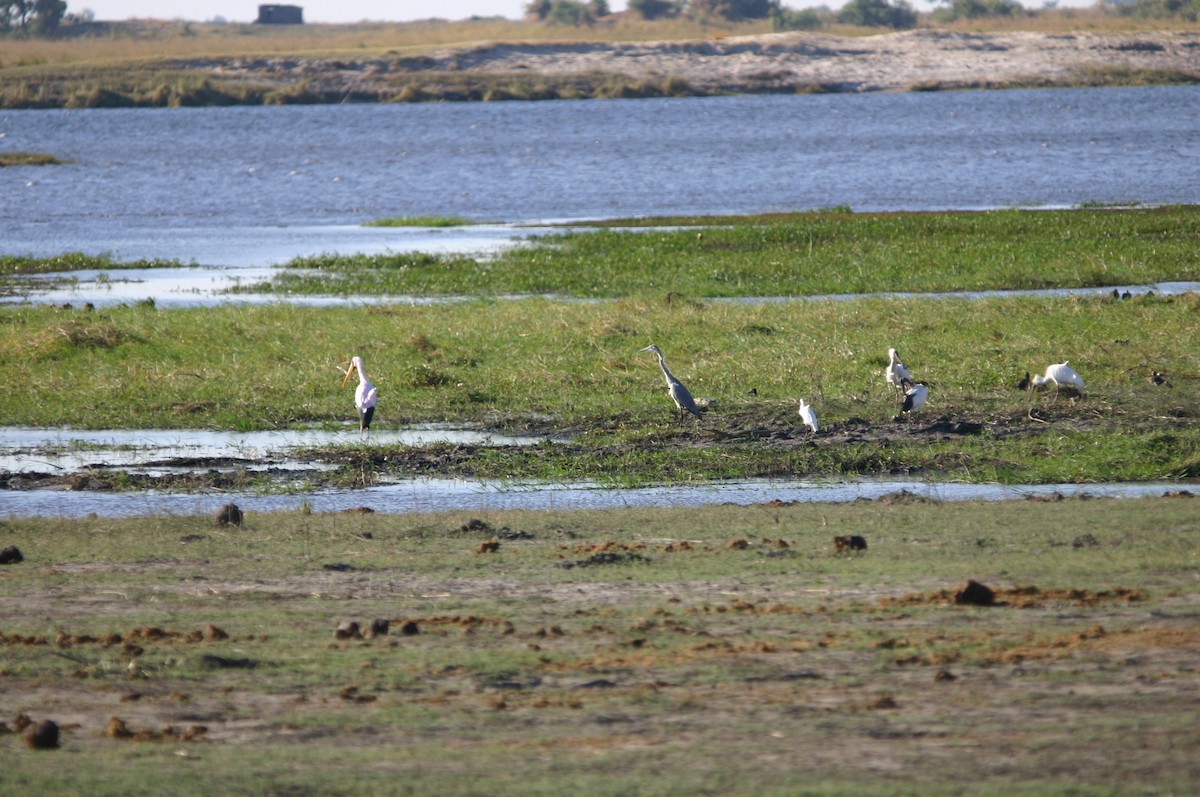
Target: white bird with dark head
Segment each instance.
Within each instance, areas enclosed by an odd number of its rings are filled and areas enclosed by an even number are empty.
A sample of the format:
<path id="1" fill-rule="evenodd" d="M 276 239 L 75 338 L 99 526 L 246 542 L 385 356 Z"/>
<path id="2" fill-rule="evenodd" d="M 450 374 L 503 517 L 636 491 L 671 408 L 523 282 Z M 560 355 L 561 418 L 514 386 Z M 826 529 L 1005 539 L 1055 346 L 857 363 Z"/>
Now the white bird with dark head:
<path id="1" fill-rule="evenodd" d="M 669 394 L 679 410 L 679 419 L 681 423 L 685 412 L 691 413 L 698 419 L 702 418 L 701 412 L 687 388 L 670 372 L 666 366 L 663 354 L 657 345 L 652 344 L 638 351 L 640 352 L 652 352 L 656 354 L 667 385 Z"/>
<path id="2" fill-rule="evenodd" d="M 895 348 L 888 348 L 888 355 L 889 361 L 885 371 L 885 379 L 887 384 L 902 391 L 906 389 L 906 383 L 911 383 L 911 375 L 908 369 L 899 358 Z"/>
<path id="3" fill-rule="evenodd" d="M 342 384 L 344 388 L 351 376 L 357 371 L 359 380 L 355 393 L 355 404 L 360 420 L 360 434 L 367 433 L 374 414 L 377 398 L 377 389 L 367 376 L 363 367 L 363 362 L 361 356 L 353 356 Z"/>
<path id="4" fill-rule="evenodd" d="M 928 399 L 928 390 L 924 384 L 916 384 L 907 389 L 902 407 L 902 412 L 909 414 L 916 414 Z"/>
<path id="5" fill-rule="evenodd" d="M 801 398 L 799 401 L 798 413 L 804 424 L 814 434 L 819 431 L 819 426 L 817 417 L 814 410 L 811 405 L 807 404 L 805 399 Z"/>
<path id="6" fill-rule="evenodd" d="M 1031 383 L 1034 388 L 1050 383 L 1055 384 L 1055 399 L 1057 399 L 1060 388 L 1066 386 L 1082 391 L 1085 386 L 1084 381 L 1078 373 L 1068 365 L 1069 360 L 1062 363 L 1054 364 L 1047 367 L 1043 375 L 1033 377 Z"/>

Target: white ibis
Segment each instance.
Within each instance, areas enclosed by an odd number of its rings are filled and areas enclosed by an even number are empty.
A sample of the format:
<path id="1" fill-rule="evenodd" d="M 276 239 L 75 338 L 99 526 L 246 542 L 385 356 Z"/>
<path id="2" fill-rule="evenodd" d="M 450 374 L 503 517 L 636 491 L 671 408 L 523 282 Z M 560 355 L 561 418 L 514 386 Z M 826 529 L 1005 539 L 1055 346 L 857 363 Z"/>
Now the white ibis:
<path id="1" fill-rule="evenodd" d="M 819 426 L 817 417 L 811 405 L 807 404 L 802 397 L 799 401 L 798 413 L 803 422 L 814 434 L 819 431 Z"/>
<path id="2" fill-rule="evenodd" d="M 360 420 L 360 434 L 367 432 L 374 414 L 377 397 L 377 389 L 367 376 L 363 367 L 362 357 L 353 356 L 342 384 L 342 388 L 346 385 L 353 373 L 358 372 L 359 383 L 355 392 L 355 404 Z"/>
<path id="3" fill-rule="evenodd" d="M 1057 399 L 1059 391 L 1062 386 L 1068 386 L 1082 391 L 1085 387 L 1084 382 L 1080 375 L 1068 365 L 1068 360 L 1062 363 L 1049 365 L 1046 369 L 1044 375 L 1032 377 L 1031 385 L 1035 388 L 1053 382 L 1055 386 L 1055 399 Z"/>
<path id="4" fill-rule="evenodd" d="M 902 407 L 902 412 L 908 414 L 915 414 L 921 408 L 928 398 L 928 390 L 924 384 L 915 384 L 906 390 L 905 397 Z"/>
<path id="5" fill-rule="evenodd" d="M 701 412 L 687 388 L 670 372 L 666 366 L 663 354 L 657 345 L 652 344 L 638 352 L 652 352 L 656 354 L 668 387 L 669 394 L 679 410 L 679 419 L 681 423 L 685 412 L 689 412 L 699 420 L 702 416 Z"/>
<path id="6" fill-rule="evenodd" d="M 888 353 L 889 363 L 885 370 L 885 380 L 888 385 L 903 391 L 906 387 L 906 383 L 911 383 L 911 375 L 908 369 L 899 358 L 895 348 L 889 348 Z"/>

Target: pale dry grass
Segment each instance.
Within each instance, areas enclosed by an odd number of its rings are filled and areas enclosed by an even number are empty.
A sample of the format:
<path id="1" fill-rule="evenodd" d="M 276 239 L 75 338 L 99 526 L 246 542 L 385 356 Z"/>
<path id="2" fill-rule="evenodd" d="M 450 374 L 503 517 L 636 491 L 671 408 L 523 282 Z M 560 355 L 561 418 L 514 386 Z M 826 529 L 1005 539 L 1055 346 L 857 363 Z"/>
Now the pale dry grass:
<path id="1" fill-rule="evenodd" d="M 399 23 L 367 23 L 339 25 L 268 26 L 185 22 L 181 20 L 130 20 L 118 23 L 100 35 L 48 40 L 10 40 L 0 52 L 0 68 L 63 66 L 95 66 L 166 59 L 280 55 L 315 56 L 361 56 L 381 53 L 414 54 L 450 47 L 467 47 L 489 42 L 615 42 L 712 39 L 773 32 L 767 19 L 741 23 L 705 23 L 686 18 L 650 22 L 616 14 L 586 27 L 572 27 L 498 17 L 449 21 L 436 19 Z M 1049 33 L 1084 32 L 1126 33 L 1144 31 L 1199 32 L 1200 24 L 1121 17 L 1102 8 L 1044 11 L 1028 16 L 935 23 L 926 18 L 921 26 L 971 33 L 1027 31 Z M 856 37 L 891 32 L 830 23 L 818 31 L 823 34 Z"/>

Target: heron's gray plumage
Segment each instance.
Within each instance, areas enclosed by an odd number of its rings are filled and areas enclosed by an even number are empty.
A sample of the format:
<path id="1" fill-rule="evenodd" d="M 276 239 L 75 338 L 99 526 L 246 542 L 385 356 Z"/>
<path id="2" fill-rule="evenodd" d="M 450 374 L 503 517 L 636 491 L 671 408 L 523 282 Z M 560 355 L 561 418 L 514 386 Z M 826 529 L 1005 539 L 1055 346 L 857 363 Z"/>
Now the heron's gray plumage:
<path id="1" fill-rule="evenodd" d="M 657 345 L 652 344 L 639 352 L 652 352 L 656 354 L 667 385 L 669 394 L 679 410 L 681 420 L 684 412 L 692 413 L 699 420 L 702 416 L 701 411 L 687 388 L 671 373 L 665 364 L 665 357 Z"/>

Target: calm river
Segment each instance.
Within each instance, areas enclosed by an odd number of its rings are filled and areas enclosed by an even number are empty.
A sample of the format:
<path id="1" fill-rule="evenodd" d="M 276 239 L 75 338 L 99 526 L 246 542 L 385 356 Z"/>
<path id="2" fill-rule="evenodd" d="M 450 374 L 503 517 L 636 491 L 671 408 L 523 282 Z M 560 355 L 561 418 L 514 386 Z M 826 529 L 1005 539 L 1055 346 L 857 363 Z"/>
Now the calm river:
<path id="1" fill-rule="evenodd" d="M 108 253 L 119 259 L 165 258 L 200 264 L 246 267 L 276 264 L 298 254 L 447 248 L 448 244 L 485 248 L 514 234 L 503 224 L 669 214 L 721 214 L 847 206 L 859 211 L 1075 206 L 1084 203 L 1200 203 L 1200 87 L 738 97 L 635 100 L 209 108 L 0 111 L 0 149 L 46 152 L 75 161 L 67 166 L 6 168 L 0 172 L 0 254 Z M 458 233 L 357 228 L 362 222 L 381 217 L 442 215 L 500 223 L 459 244 Z"/>

